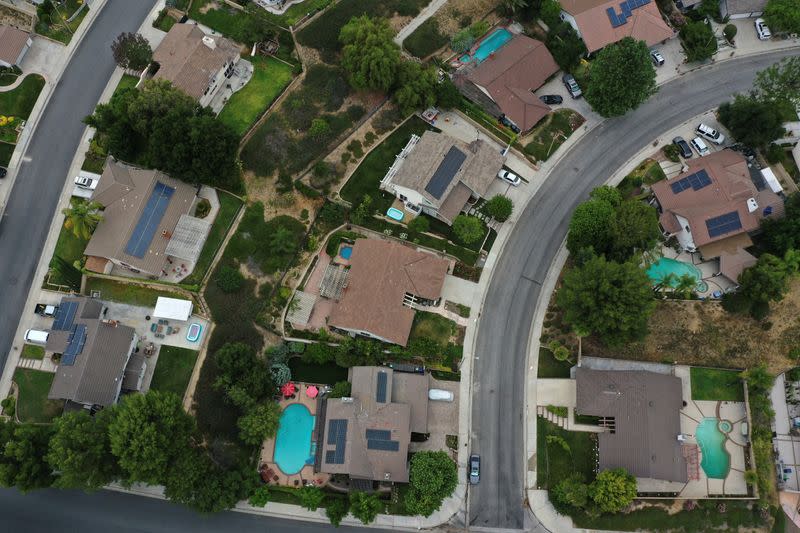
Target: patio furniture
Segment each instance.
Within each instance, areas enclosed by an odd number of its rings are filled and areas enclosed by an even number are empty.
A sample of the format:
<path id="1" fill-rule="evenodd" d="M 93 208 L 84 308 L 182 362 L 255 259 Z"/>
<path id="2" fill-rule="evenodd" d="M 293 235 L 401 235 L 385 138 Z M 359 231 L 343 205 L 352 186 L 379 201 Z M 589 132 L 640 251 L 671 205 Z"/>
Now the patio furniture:
<path id="1" fill-rule="evenodd" d="M 164 319 L 159 319 L 158 322 L 159 325 L 162 325 L 167 323 L 168 322 Z"/>
<path id="2" fill-rule="evenodd" d="M 157 338 L 162 339 L 166 338 L 164 337 L 166 336 L 160 333 L 156 333 L 155 336 Z"/>
<path id="3" fill-rule="evenodd" d="M 150 329 L 151 332 L 156 332 L 157 328 L 158 327 L 156 323 L 152 323 L 154 324 L 151 324 Z"/>
<path id="4" fill-rule="evenodd" d="M 165 328 L 161 325 L 158 325 L 156 329 L 156 333 L 161 334 L 163 330 Z"/>
<path id="5" fill-rule="evenodd" d="M 171 326 L 167 326 L 166 329 L 166 333 L 167 335 L 171 335 L 173 332 L 173 328 Z"/>
<path id="6" fill-rule="evenodd" d="M 177 334 L 180 333 L 180 327 L 177 327 L 173 328 L 173 334 Z"/>

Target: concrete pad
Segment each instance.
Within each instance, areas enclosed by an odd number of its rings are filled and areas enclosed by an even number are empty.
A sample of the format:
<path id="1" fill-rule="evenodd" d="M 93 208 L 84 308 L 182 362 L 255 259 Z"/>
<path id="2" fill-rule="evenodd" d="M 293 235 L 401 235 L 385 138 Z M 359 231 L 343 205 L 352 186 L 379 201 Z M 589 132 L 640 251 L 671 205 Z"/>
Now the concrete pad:
<path id="1" fill-rule="evenodd" d="M 108 309 L 107 318 L 116 320 L 135 329 L 142 342 L 152 342 L 158 345 L 168 345 L 195 350 L 199 350 L 202 345 L 203 337 L 208 330 L 209 321 L 193 314 L 187 322 L 170 320 L 168 325 L 180 329 L 178 333 L 167 335 L 162 339 L 156 339 L 150 328 L 153 323 L 157 323 L 156 319 L 147 320 L 144 318 L 152 313 L 153 308 L 135 306 L 113 302 L 104 302 Z M 203 329 L 200 337 L 196 342 L 191 342 L 186 339 L 186 334 L 190 323 L 199 323 Z"/>
<path id="2" fill-rule="evenodd" d="M 731 470 L 724 482 L 724 493 L 727 495 L 747 495 L 748 491 L 748 487 L 745 479 L 743 470 Z"/>
<path id="3" fill-rule="evenodd" d="M 636 478 L 637 486 L 637 491 L 641 493 L 680 493 L 684 488 L 686 484 L 679 482 L 674 482 L 650 478 Z"/>
<path id="4" fill-rule="evenodd" d="M 53 81 L 62 69 L 67 57 L 67 47 L 62 44 L 36 35 L 31 35 L 33 44 L 26 54 L 20 66 L 24 73 L 33 72 L 41 74 L 49 81 Z"/>
<path id="5" fill-rule="evenodd" d="M 775 414 L 775 430 L 778 435 L 784 435 L 790 433 L 790 427 L 789 411 L 785 395 L 785 374 L 780 374 L 775 380 L 770 393 L 771 401 Z"/>
<path id="6" fill-rule="evenodd" d="M 707 478 L 708 495 L 720 495 L 724 494 L 724 480 L 720 479 L 715 479 Z"/>
<path id="7" fill-rule="evenodd" d="M 697 407 L 702 414 L 704 418 L 712 418 L 716 417 L 717 401 L 708 401 L 694 400 L 693 402 Z"/>
<path id="8" fill-rule="evenodd" d="M 446 300 L 468 306 L 472 305 L 474 297 L 478 289 L 478 284 L 473 282 L 450 275 L 446 275 L 442 291 L 442 297 Z"/>
<path id="9" fill-rule="evenodd" d="M 429 387 L 450 391 L 454 396 L 454 402 L 434 401 L 428 401 L 428 427 L 429 439 L 424 442 L 410 442 L 409 447 L 411 452 L 424 451 L 449 451 L 446 445 L 446 435 L 459 435 L 459 396 L 460 382 L 438 380 L 430 376 Z M 459 446 L 463 446 L 467 443 L 460 442 Z"/>
<path id="10" fill-rule="evenodd" d="M 557 406 L 576 407 L 576 381 L 571 379 L 538 379 L 536 389 L 538 406 L 545 406 L 550 405 Z"/>

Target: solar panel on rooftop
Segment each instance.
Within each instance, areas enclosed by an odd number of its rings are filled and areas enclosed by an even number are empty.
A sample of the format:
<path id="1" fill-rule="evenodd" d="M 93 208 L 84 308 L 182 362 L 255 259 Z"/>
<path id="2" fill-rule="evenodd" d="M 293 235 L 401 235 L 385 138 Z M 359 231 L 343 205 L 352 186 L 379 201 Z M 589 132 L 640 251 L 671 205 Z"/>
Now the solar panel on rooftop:
<path id="1" fill-rule="evenodd" d="M 71 329 L 73 325 L 78 306 L 78 302 L 62 302 L 58 308 L 53 325 L 52 330 L 57 331 L 67 331 Z"/>
<path id="2" fill-rule="evenodd" d="M 366 438 L 370 440 L 391 440 L 391 431 L 387 430 L 366 429 Z"/>
<path id="3" fill-rule="evenodd" d="M 466 155 L 455 146 L 452 146 L 436 170 L 425 188 L 425 190 L 438 200 L 440 199 L 447 188 L 466 159 Z"/>
<path id="4" fill-rule="evenodd" d="M 710 237 L 716 237 L 741 229 L 742 225 L 738 212 L 735 211 L 709 219 L 706 222 L 707 229 Z"/>
<path id="5" fill-rule="evenodd" d="M 399 451 L 399 442 L 390 440 L 367 440 L 367 447 L 368 449 L 384 451 Z"/>
<path id="6" fill-rule="evenodd" d="M 145 206 L 126 246 L 125 253 L 132 256 L 142 258 L 145 254 L 166 211 L 173 193 L 175 189 L 157 181 L 153 190 Z"/>
<path id="7" fill-rule="evenodd" d="M 383 371 L 379 371 L 377 374 L 376 395 L 376 401 L 379 403 L 386 403 L 387 385 L 387 373 Z"/>
<path id="8" fill-rule="evenodd" d="M 74 328 L 68 340 L 68 345 L 61 358 L 60 364 L 69 366 L 73 365 L 77 357 L 82 351 L 86 341 L 86 326 L 82 324 L 74 325 Z"/>

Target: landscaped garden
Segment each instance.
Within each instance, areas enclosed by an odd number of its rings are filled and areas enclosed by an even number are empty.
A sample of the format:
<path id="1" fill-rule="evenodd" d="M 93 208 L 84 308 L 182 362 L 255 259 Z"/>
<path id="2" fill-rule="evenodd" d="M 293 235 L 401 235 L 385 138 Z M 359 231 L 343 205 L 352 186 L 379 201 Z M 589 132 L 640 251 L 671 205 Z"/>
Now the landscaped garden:
<path id="1" fill-rule="evenodd" d="M 42 3 L 37 9 L 38 21 L 35 27 L 35 32 L 68 45 L 72 38 L 91 7 L 85 0 L 65 0 L 61 2 L 54 2 Z"/>
<path id="2" fill-rule="evenodd" d="M 16 407 L 17 418 L 23 423 L 49 423 L 63 412 L 63 401 L 48 400 L 47 397 L 55 375 L 54 373 L 22 368 L 16 368 L 13 379 L 19 388 L 19 395 Z"/>
<path id="3" fill-rule="evenodd" d="M 161 345 L 150 387 L 151 389 L 166 392 L 171 392 L 182 398 L 190 379 L 198 355 L 197 351 L 173 346 Z"/>
<path id="4" fill-rule="evenodd" d="M 542 123 L 536 126 L 526 138 L 527 143 L 524 149 L 525 153 L 538 161 L 546 161 L 585 120 L 581 115 L 571 109 L 557 109 L 545 118 Z"/>
<path id="5" fill-rule="evenodd" d="M 10 91 L 0 93 L 0 122 L 5 122 L 1 125 L 6 130 L 14 130 L 21 121 L 27 119 L 36 103 L 39 95 L 45 84 L 44 78 L 37 74 L 29 74 L 16 88 Z M 7 167 L 15 148 L 16 134 L 10 131 L 10 136 L 4 135 L 0 142 L 0 166 Z"/>
<path id="6" fill-rule="evenodd" d="M 447 345 L 458 330 L 456 323 L 449 319 L 437 314 L 428 312 L 417 311 L 415 315 L 413 325 L 409 337 L 409 342 L 413 342 L 420 339 L 430 339 L 442 345 Z"/>
<path id="7" fill-rule="evenodd" d="M 696 367 L 691 367 L 690 371 L 691 379 L 691 396 L 693 400 L 731 401 L 744 402 L 744 396 L 743 381 L 740 372 L 733 370 L 726 370 Z"/>
<path id="8" fill-rule="evenodd" d="M 537 417 L 537 483 L 539 488 L 551 489 L 559 482 L 578 472 L 582 477 L 584 482 L 589 483 L 595 479 L 596 471 L 597 446 L 596 435 L 592 433 L 567 431 L 541 417 Z"/>

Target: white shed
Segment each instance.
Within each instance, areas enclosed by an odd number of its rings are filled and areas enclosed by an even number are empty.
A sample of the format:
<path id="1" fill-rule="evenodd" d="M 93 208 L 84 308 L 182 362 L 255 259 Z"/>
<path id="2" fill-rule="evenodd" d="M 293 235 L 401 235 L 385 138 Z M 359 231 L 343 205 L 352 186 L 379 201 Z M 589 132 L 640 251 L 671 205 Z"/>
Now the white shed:
<path id="1" fill-rule="evenodd" d="M 762 168 L 761 173 L 770 189 L 771 189 L 773 193 L 779 193 L 784 191 L 773 171 L 768 167 L 767 167 L 763 169 Z"/>
<path id="2" fill-rule="evenodd" d="M 158 297 L 156 305 L 153 314 L 153 318 L 159 318 L 170 319 L 180 321 L 186 321 L 192 316 L 193 304 L 191 301 L 164 297 Z"/>

